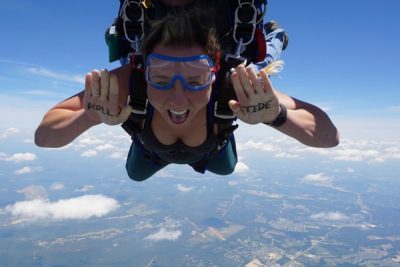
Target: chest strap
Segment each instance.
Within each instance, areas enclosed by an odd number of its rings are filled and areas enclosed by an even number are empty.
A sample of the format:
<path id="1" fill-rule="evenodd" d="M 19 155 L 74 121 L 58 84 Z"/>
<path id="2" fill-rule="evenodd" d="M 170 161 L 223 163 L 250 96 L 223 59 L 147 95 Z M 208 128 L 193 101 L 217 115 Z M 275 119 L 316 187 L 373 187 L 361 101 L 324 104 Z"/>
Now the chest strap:
<path id="1" fill-rule="evenodd" d="M 141 54 L 132 54 L 130 57 L 130 62 L 132 66 L 132 73 L 130 78 L 129 87 L 129 104 L 133 110 L 126 121 L 120 125 L 132 138 L 134 134 L 142 131 L 144 121 L 145 121 L 147 114 L 148 99 L 147 96 L 147 83 L 145 79 L 144 67 L 144 63 Z"/>

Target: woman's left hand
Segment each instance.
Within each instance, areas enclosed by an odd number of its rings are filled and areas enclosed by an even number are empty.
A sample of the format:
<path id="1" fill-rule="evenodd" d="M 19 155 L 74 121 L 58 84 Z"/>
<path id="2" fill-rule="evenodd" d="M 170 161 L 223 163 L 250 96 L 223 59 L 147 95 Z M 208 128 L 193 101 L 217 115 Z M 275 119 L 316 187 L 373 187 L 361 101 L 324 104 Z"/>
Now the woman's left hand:
<path id="1" fill-rule="evenodd" d="M 238 100 L 239 101 L 231 100 L 229 102 L 230 108 L 239 119 L 249 124 L 269 123 L 275 120 L 279 112 L 279 101 L 272 88 L 269 78 L 265 71 L 260 70 L 258 77 L 255 73 L 254 70 L 250 67 L 245 68 L 244 65 L 239 65 L 231 76 L 233 84 Z"/>

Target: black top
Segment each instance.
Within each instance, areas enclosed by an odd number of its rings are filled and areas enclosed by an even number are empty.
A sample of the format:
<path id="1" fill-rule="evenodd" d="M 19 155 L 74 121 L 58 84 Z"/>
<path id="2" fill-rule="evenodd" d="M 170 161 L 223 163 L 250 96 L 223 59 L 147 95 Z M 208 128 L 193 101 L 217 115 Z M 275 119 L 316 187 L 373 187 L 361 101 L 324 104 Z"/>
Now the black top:
<path id="1" fill-rule="evenodd" d="M 218 138 L 213 132 L 213 121 L 211 111 L 212 105 L 208 103 L 207 110 L 207 138 L 200 146 L 192 147 L 185 144 L 180 140 L 170 145 L 165 145 L 159 142 L 154 133 L 151 126 L 152 119 L 154 111 L 154 109 L 149 103 L 148 114 L 143 131 L 139 135 L 139 139 L 141 139 L 145 148 L 155 154 L 164 161 L 170 163 L 185 164 L 189 164 L 197 162 L 205 158 L 212 151 L 218 146 Z"/>

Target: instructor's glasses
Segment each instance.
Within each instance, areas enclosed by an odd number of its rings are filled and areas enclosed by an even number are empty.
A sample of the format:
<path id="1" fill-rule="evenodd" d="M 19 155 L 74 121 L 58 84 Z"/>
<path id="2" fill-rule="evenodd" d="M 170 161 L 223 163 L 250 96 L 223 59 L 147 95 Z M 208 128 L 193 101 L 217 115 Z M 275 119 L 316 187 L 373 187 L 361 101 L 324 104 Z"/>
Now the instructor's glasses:
<path id="1" fill-rule="evenodd" d="M 174 57 L 153 53 L 148 55 L 146 62 L 146 81 L 153 87 L 160 90 L 167 90 L 173 88 L 174 85 L 177 79 L 182 83 L 184 87 L 190 91 L 199 91 L 205 89 L 212 83 L 212 79 L 215 72 L 215 67 L 210 57 L 204 54 L 195 56 L 185 57 Z"/>

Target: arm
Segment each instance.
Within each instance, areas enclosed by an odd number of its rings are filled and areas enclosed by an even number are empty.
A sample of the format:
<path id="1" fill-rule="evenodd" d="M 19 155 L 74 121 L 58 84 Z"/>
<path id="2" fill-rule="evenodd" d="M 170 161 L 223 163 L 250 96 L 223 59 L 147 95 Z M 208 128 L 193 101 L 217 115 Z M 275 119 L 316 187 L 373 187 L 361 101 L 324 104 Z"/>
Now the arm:
<path id="1" fill-rule="evenodd" d="M 58 104 L 46 113 L 42 121 L 36 130 L 35 135 L 35 144 L 41 147 L 61 147 L 66 145 L 73 141 L 78 136 L 91 127 L 102 122 L 93 120 L 88 116 L 83 107 L 84 90 L 76 95 Z"/>
<path id="2" fill-rule="evenodd" d="M 326 113 L 316 106 L 291 97 L 276 90 L 274 90 L 275 95 L 277 96 L 278 102 L 286 106 L 287 108 L 287 118 L 285 123 L 281 126 L 274 128 L 281 132 L 296 139 L 306 145 L 314 147 L 333 147 L 338 145 L 339 141 L 339 134 L 336 128 Z"/>
<path id="3" fill-rule="evenodd" d="M 102 70 L 101 74 L 96 70 L 86 75 L 85 84 L 85 90 L 61 102 L 47 112 L 35 133 L 35 144 L 42 147 L 60 147 L 68 144 L 81 134 L 93 126 L 103 122 L 110 125 L 114 125 L 124 122 L 132 110 L 127 103 L 130 72 L 130 67 L 127 65 L 114 70 L 109 73 L 106 70 Z"/>
<path id="4" fill-rule="evenodd" d="M 259 72 L 261 78 L 258 77 L 250 67 L 246 68 L 242 65 L 239 65 L 236 71 L 232 75 L 232 80 L 236 93 L 238 97 L 238 101 L 230 100 L 230 107 L 240 120 L 250 124 L 267 123 L 274 121 L 280 112 L 279 108 L 279 104 L 284 104 L 287 108 L 287 118 L 284 124 L 275 128 L 283 133 L 296 139 L 306 145 L 316 147 L 332 147 L 337 145 L 339 141 L 339 135 L 337 130 L 329 118 L 327 114 L 317 107 L 308 103 L 298 100 L 273 89 L 267 74 L 263 70 Z"/>

